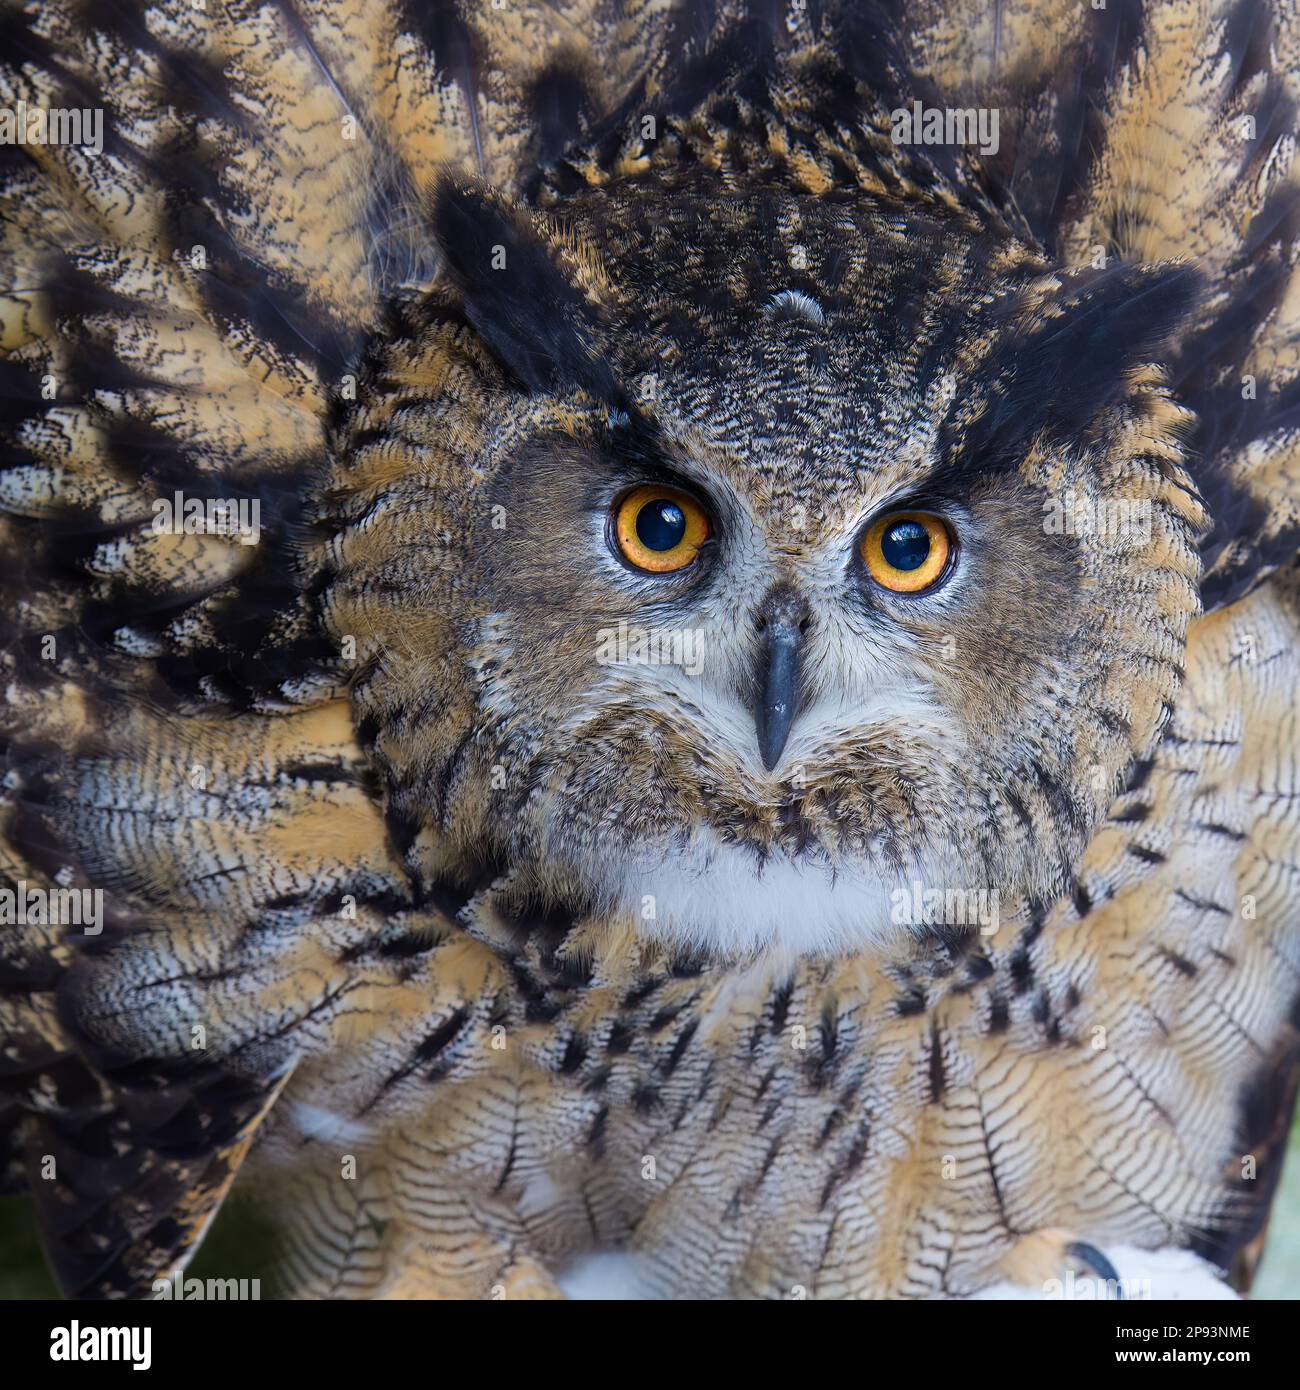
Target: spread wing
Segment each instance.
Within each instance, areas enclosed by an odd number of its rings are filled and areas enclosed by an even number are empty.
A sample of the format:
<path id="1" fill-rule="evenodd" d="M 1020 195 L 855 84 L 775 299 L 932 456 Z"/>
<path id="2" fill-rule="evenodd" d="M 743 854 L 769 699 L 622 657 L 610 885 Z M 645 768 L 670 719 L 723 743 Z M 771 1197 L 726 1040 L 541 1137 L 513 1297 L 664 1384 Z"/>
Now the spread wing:
<path id="1" fill-rule="evenodd" d="M 672 63 L 668 8 L 587 3 L 466 6 L 363 0 L 6 3 L 0 11 L 0 104 L 10 112 L 74 111 L 77 142 L 0 145 L 0 399 L 3 403 L 0 503 L 4 886 L 14 893 L 61 886 L 103 893 L 97 925 L 0 925 L 3 1128 L 11 1177 L 30 1167 L 52 1264 L 70 1294 L 138 1293 L 191 1249 L 312 1027 L 342 990 L 365 987 L 368 974 L 341 961 L 350 945 L 406 930 L 410 893 L 343 702 L 348 658 L 322 635 L 313 585 L 323 551 L 308 501 L 328 461 L 333 425 L 354 398 L 357 367 L 392 304 L 426 287 L 435 269 L 417 210 L 420 193 L 446 164 L 515 188 L 521 168 L 651 75 L 650 52 Z"/>
<path id="2" fill-rule="evenodd" d="M 1297 274 L 1296 100 L 1300 87 L 1300 16 L 1293 2 L 1177 0 L 1158 4 L 1112 3 L 1101 9 L 1055 0 L 988 6 L 972 0 L 924 0 L 908 7 L 910 63 L 932 81 L 943 103 L 1000 110 L 1000 141 L 985 167 L 1034 236 L 1065 264 L 1095 264 L 1101 256 L 1141 262 L 1185 257 L 1201 267 L 1212 290 L 1179 347 L 1172 374 L 1181 398 L 1199 414 L 1197 481 L 1213 515 L 1203 591 L 1207 609 L 1230 602 L 1296 554 L 1300 535 L 1300 278 Z"/>

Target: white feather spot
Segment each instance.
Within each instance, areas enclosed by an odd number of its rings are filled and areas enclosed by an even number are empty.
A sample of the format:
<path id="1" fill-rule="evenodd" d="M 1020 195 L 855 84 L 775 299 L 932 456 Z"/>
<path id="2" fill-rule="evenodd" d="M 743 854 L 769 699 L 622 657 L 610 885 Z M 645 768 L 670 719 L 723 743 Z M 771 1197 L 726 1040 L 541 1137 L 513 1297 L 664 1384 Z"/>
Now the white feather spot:
<path id="1" fill-rule="evenodd" d="M 584 1254 L 571 1261 L 556 1277 L 556 1283 L 569 1299 L 580 1301 L 617 1301 L 640 1300 L 653 1296 L 645 1276 L 646 1264 L 644 1257 L 633 1252 L 609 1251 Z"/>
<path id="2" fill-rule="evenodd" d="M 1235 1300 L 1239 1297 L 1211 1265 L 1186 1249 L 1145 1250 L 1125 1245 L 1099 1244 L 1098 1248 L 1115 1267 L 1126 1300 Z M 987 1288 L 972 1296 L 978 1300 L 1104 1301 L 1114 1295 L 1097 1276 L 1073 1275 L 1052 1280 L 1047 1287 L 1026 1287 L 1004 1282 Z"/>
<path id="3" fill-rule="evenodd" d="M 804 292 L 796 290 L 784 290 L 775 295 L 766 308 L 770 318 L 780 320 L 798 319 L 820 326 L 825 323 L 825 315 L 820 305 Z"/>

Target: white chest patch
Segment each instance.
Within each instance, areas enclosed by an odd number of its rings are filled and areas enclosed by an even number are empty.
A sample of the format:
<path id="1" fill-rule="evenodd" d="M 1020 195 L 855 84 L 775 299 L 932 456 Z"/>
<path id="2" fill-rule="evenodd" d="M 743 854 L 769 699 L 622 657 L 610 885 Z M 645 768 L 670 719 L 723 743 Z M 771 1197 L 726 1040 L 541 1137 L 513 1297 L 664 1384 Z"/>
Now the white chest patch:
<path id="1" fill-rule="evenodd" d="M 963 922 L 955 923 L 978 933 L 997 929 L 997 911 L 990 912 L 989 891 L 981 885 L 964 885 L 960 870 L 923 866 L 889 878 L 870 865 L 837 869 L 815 861 L 796 861 L 780 853 L 760 864 L 749 851 L 724 843 L 707 829 L 693 835 L 689 847 L 671 853 L 655 864 L 610 858 L 586 869 L 611 911 L 632 918 L 641 933 L 677 946 L 740 958 L 761 953 L 790 959 L 854 952 L 868 946 L 897 944 L 932 920 L 916 913 L 925 891 L 939 884 L 941 898 L 951 903 L 961 896 Z"/>

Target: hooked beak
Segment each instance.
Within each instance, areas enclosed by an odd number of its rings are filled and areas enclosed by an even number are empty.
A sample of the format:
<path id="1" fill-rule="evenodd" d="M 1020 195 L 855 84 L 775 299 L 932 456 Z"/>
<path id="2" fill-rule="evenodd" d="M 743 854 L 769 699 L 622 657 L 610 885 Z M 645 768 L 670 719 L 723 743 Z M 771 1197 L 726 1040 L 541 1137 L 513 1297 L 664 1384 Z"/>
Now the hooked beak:
<path id="1" fill-rule="evenodd" d="M 760 754 L 765 768 L 771 772 L 779 761 L 787 741 L 791 725 L 799 709 L 799 673 L 804 635 L 799 622 L 783 615 L 768 622 L 760 649 L 757 688 L 759 694 L 758 703 L 754 711 Z"/>

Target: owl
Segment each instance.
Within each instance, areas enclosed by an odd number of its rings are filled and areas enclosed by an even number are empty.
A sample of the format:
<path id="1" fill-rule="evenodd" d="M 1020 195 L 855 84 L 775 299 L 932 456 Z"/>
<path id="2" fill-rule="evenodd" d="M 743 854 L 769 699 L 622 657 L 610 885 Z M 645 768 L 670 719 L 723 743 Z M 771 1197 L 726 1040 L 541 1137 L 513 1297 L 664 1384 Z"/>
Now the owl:
<path id="1" fill-rule="evenodd" d="M 1008 0 L 436 0 L 5 1 L 0 93 L 4 409 L 0 845 L 0 1156 L 7 1185 L 32 1195 L 50 1268 L 69 1296 L 148 1297 L 188 1262 L 230 1190 L 274 1213 L 284 1293 L 303 1298 L 1054 1298 L 1081 1278 L 1130 1297 L 1245 1290 L 1259 1256 L 1295 1098 L 1300 987 L 1300 294 L 1295 137 L 1300 18 L 1293 0 Z"/>

